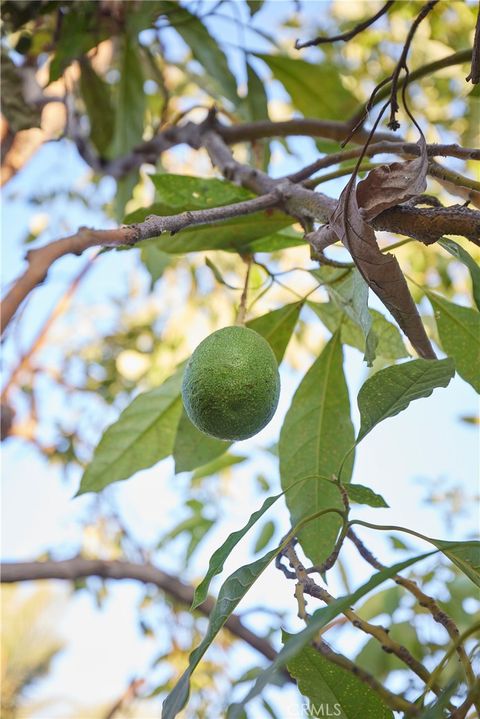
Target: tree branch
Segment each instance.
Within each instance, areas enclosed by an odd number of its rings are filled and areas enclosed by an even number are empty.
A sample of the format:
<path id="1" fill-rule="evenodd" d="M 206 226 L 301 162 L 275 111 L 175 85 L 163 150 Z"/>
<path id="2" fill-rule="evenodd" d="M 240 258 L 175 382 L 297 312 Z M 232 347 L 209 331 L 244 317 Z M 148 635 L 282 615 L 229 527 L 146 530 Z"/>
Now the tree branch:
<path id="1" fill-rule="evenodd" d="M 0 583 L 13 583 L 46 579 L 54 579 L 71 581 L 92 576 L 115 580 L 129 579 L 157 586 L 160 590 L 185 606 L 190 606 L 193 600 L 194 592 L 193 587 L 181 581 L 176 577 L 150 564 L 138 564 L 122 560 L 101 560 L 76 557 L 68 560 L 56 561 L 51 560 L 39 562 L 0 563 Z M 231 634 L 244 641 L 269 660 L 276 658 L 276 652 L 269 641 L 257 635 L 246 627 L 236 615 L 232 613 L 224 625 Z M 214 608 L 215 600 L 209 596 L 198 608 L 198 612 L 208 617 Z"/>
<path id="2" fill-rule="evenodd" d="M 378 19 L 385 14 L 394 3 L 395 0 L 389 0 L 375 15 L 360 23 L 349 31 L 332 37 L 318 37 L 313 40 L 301 43 L 298 39 L 295 43 L 295 49 L 299 50 L 307 47 L 336 42 L 337 41 L 344 41 L 346 42 L 353 38 L 374 23 Z"/>
<path id="3" fill-rule="evenodd" d="M 122 245 L 133 246 L 141 240 L 158 236 L 163 232 L 175 233 L 192 225 L 207 224 L 273 207 L 279 206 L 305 225 L 314 221 L 327 222 L 335 209 L 337 200 L 296 183 L 333 159 L 325 158 L 287 178 L 273 179 L 265 173 L 236 161 L 229 147 L 216 129 L 217 125 L 214 109 L 203 124 L 196 126 L 190 123 L 183 139 L 195 147 L 204 146 L 213 162 L 225 177 L 258 193 L 260 197 L 223 207 L 192 211 L 164 217 L 150 215 L 144 222 L 107 230 L 96 230 L 83 227 L 75 234 L 30 251 L 27 255 L 28 267 L 7 294 L 2 304 L 0 317 L 3 332 L 21 303 L 35 286 L 43 282 L 51 265 L 62 256 L 70 253 L 79 254 L 93 246 L 109 247 Z M 373 228 L 402 234 L 429 244 L 448 234 L 462 235 L 480 245 L 480 213 L 460 206 L 425 209 L 401 204 L 378 215 L 372 222 Z M 442 154 L 447 149 L 463 156 L 480 157 L 480 151 L 441 145 L 431 147 L 431 154 Z M 408 143 L 398 143 L 396 147 L 415 155 L 418 151 L 417 145 Z M 381 143 L 376 145 L 378 151 L 391 150 L 393 143 Z M 343 159 L 354 156 L 358 151 L 354 150 L 339 154 Z"/>
<path id="4" fill-rule="evenodd" d="M 176 233 L 188 226 L 206 224 L 237 216 L 250 214 L 276 205 L 279 201 L 278 194 L 267 194 L 260 197 L 231 205 L 203 210 L 189 211 L 177 215 L 162 217 L 151 214 L 144 222 L 107 230 L 99 230 L 82 227 L 74 234 L 30 251 L 26 255 L 28 266 L 25 272 L 15 282 L 2 302 L 0 310 L 0 322 L 3 333 L 21 303 L 36 286 L 44 281 L 52 264 L 66 254 L 81 254 L 86 250 L 94 246 L 111 247 L 126 245 L 133 246 L 142 240 L 158 236 L 165 232 Z"/>
<path id="5" fill-rule="evenodd" d="M 479 8 L 477 16 L 476 26 L 473 47 L 471 70 L 469 74 L 466 78 L 466 81 L 471 81 L 473 85 L 480 83 L 480 8 Z"/>

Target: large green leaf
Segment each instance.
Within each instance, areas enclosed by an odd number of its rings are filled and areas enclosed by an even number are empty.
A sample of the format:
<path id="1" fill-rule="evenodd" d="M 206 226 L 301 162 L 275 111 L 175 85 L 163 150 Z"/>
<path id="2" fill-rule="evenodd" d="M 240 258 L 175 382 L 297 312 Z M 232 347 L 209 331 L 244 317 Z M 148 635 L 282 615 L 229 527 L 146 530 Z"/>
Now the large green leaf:
<path id="1" fill-rule="evenodd" d="M 258 54 L 257 56 L 267 63 L 275 78 L 281 82 L 289 94 L 295 107 L 307 117 L 317 117 L 323 119 L 339 119 L 343 120 L 351 115 L 358 107 L 358 100 L 343 86 L 340 74 L 334 64 L 324 61 L 314 64 L 301 60 L 279 55 Z"/>
<path id="2" fill-rule="evenodd" d="M 343 371 L 343 356 L 339 335 L 335 334 L 303 379 L 295 394 L 282 427 L 279 444 L 280 471 L 282 488 L 286 490 L 299 479 L 311 475 L 319 475 L 329 478 L 338 472 L 342 459 L 354 443 L 354 431 L 351 419 L 348 391 Z M 293 487 L 285 496 L 293 524 L 311 513 L 331 507 L 342 509 L 343 507 L 337 486 L 320 479 Z M 308 524 L 298 535 L 306 555 L 316 564 L 320 563 L 331 553 L 340 525 L 340 518 L 332 513 Z M 341 478 L 345 482 L 349 481 L 352 467 L 350 462 Z"/>
<path id="3" fill-rule="evenodd" d="M 249 118 L 254 121 L 257 120 L 269 120 L 268 105 L 268 100 L 264 84 L 257 74 L 251 64 L 247 61 L 247 76 L 248 92 L 245 101 L 248 111 Z"/>
<path id="4" fill-rule="evenodd" d="M 217 601 L 213 610 L 210 615 L 209 624 L 205 637 L 197 648 L 191 653 L 188 667 L 163 703 L 162 719 L 174 719 L 187 702 L 190 688 L 190 677 L 216 636 L 240 601 L 278 552 L 277 547 L 259 559 L 252 563 L 239 568 L 228 577 L 220 589 Z"/>
<path id="5" fill-rule="evenodd" d="M 210 34 L 206 27 L 197 16 L 193 15 L 190 11 L 176 3 L 164 3 L 167 7 L 170 21 L 172 25 L 192 51 L 193 56 L 204 68 L 207 74 L 214 79 L 221 93 L 236 106 L 238 100 L 236 81 L 228 66 L 226 58 L 218 43 Z"/>
<path id="6" fill-rule="evenodd" d="M 379 695 L 350 672 L 330 662 L 311 646 L 306 646 L 286 664 L 289 672 L 297 681 L 298 688 L 302 695 L 308 698 L 313 713 L 321 707 L 323 711 L 328 711 L 330 716 L 336 716 L 342 719 L 358 719 L 358 717 L 367 717 L 371 719 L 393 719 L 393 713 L 383 702 Z M 284 632 L 283 637 L 284 643 L 293 637 Z"/>
<path id="7" fill-rule="evenodd" d="M 228 181 L 215 178 L 206 178 L 168 173 L 162 174 L 153 174 L 149 176 L 155 187 L 158 201 L 171 209 L 172 213 L 186 210 L 203 209 L 222 206 L 250 199 L 256 195 L 245 189 Z"/>
<path id="8" fill-rule="evenodd" d="M 223 441 L 206 435 L 195 427 L 188 417 L 185 411 L 183 411 L 177 430 L 173 452 L 176 473 L 193 470 L 210 462 L 226 452 L 232 443 Z"/>
<path id="9" fill-rule="evenodd" d="M 356 442 L 360 442 L 378 423 L 397 414 L 408 407 L 411 402 L 417 399 L 430 396 L 433 390 L 438 387 L 447 387 L 455 372 L 453 361 L 448 358 L 443 360 L 429 360 L 419 359 L 399 365 L 392 366 L 378 372 L 367 380 L 362 387 L 358 395 L 358 405 L 361 417 L 361 426 Z"/>
<path id="10" fill-rule="evenodd" d="M 130 478 L 135 472 L 149 467 L 171 454 L 182 409 L 182 402 L 180 393 L 183 374 L 183 366 L 159 387 L 139 395 L 123 411 L 118 420 L 105 431 L 96 449 L 92 460 L 84 472 L 77 496 L 91 491 L 98 492 L 111 483 Z"/>
<path id="11" fill-rule="evenodd" d="M 471 256 L 460 244 L 448 238 L 443 238 L 438 241 L 438 244 L 466 266 L 470 273 L 472 284 L 472 291 L 476 306 L 480 311 L 480 268 L 476 261 Z"/>
<path id="12" fill-rule="evenodd" d="M 480 587 L 480 541 L 469 541 L 458 543 L 452 548 L 451 543 L 440 540 L 430 539 L 429 541 L 441 550 L 449 560 L 457 566 L 476 586 Z"/>
<path id="13" fill-rule="evenodd" d="M 192 478 L 193 483 L 198 480 L 219 473 L 236 465 L 243 462 L 248 458 L 244 455 L 225 454 L 224 453 L 206 464 L 199 467 L 194 471 Z"/>
<path id="14" fill-rule="evenodd" d="M 249 321 L 247 327 L 261 334 L 270 344 L 277 360 L 280 365 L 298 319 L 303 304 L 302 300 L 285 306 L 271 312 Z"/>
<path id="15" fill-rule="evenodd" d="M 90 138 L 98 151 L 102 156 L 109 146 L 114 132 L 115 116 L 111 102 L 111 86 L 98 75 L 93 68 L 88 57 L 84 56 L 79 61 L 81 73 L 80 78 L 80 89 L 90 121 Z"/>
<path id="16" fill-rule="evenodd" d="M 335 333 L 339 328 L 342 342 L 365 352 L 365 333 L 334 301 L 319 303 L 309 301 L 308 305 L 317 315 L 330 332 Z M 387 320 L 378 310 L 369 309 L 372 319 L 372 328 L 378 340 L 376 351 L 377 355 L 386 359 L 399 359 L 408 356 L 398 328 Z"/>
<path id="17" fill-rule="evenodd" d="M 338 599 L 327 606 L 316 610 L 310 619 L 306 628 L 289 639 L 272 663 L 258 676 L 254 685 L 242 701 L 231 706 L 227 719 L 240 719 L 246 706 L 251 700 L 260 695 L 264 688 L 273 680 L 280 670 L 292 660 L 309 642 L 313 641 L 319 630 L 372 590 L 388 579 L 392 578 L 396 574 L 415 563 L 434 554 L 435 551 L 418 555 L 376 573 L 364 584 L 353 593 Z M 453 541 L 450 546 L 455 547 Z"/>
<path id="18" fill-rule="evenodd" d="M 112 157 L 116 157 L 124 155 L 132 149 L 142 140 L 144 125 L 144 116 L 146 104 L 144 89 L 144 79 L 136 36 L 135 38 L 125 34 L 121 41 L 120 68 L 120 77 L 117 87 L 115 126 L 113 138 L 109 151 Z"/>
<path id="19" fill-rule="evenodd" d="M 428 290 L 427 295 L 433 308 L 441 345 L 446 354 L 453 358 L 458 374 L 478 392 L 480 392 L 480 313 L 473 309 L 457 305 Z"/>
<path id="20" fill-rule="evenodd" d="M 235 547 L 246 534 L 249 530 L 263 515 L 273 503 L 277 501 L 282 494 L 278 494 L 267 498 L 259 509 L 252 513 L 247 523 L 241 529 L 231 533 L 223 543 L 211 556 L 208 569 L 204 578 L 196 589 L 192 605 L 192 609 L 196 608 L 206 599 L 211 580 L 223 570 L 224 563 Z"/>

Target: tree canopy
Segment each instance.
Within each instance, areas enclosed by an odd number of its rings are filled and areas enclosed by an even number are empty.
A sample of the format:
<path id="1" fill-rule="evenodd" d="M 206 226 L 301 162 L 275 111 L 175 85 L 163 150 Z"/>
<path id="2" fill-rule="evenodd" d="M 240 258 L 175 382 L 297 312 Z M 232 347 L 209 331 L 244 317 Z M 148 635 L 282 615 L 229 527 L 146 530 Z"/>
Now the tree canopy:
<path id="1" fill-rule="evenodd" d="M 475 468 L 472 446 L 480 361 L 480 22 L 475 2 L 290 2 L 284 1 L 8 0 L 2 1 L 2 175 L 8 267 L 1 311 L 5 364 L 1 430 L 10 482 L 27 465 L 26 492 L 41 491 L 36 513 L 48 512 L 53 495 L 38 487 L 40 467 L 69 493 L 67 519 L 76 525 L 65 546 L 36 539 L 34 555 L 8 551 L 1 569 L 4 584 L 53 579 L 67 581 L 75 598 L 88 592 L 107 614 L 117 579 L 137 583 L 136 618 L 140 633 L 156 647 L 105 710 L 87 694 L 82 711 L 100 716 L 238 717 L 297 716 L 460 718 L 480 717 L 479 646 L 480 543 L 476 537 L 475 489 L 467 486 Z M 279 366 L 282 385 L 278 413 L 261 433 L 241 444 L 206 435 L 193 424 L 181 400 L 186 362 L 198 344 L 216 330 L 236 324 L 254 330 Z M 19 715 L 28 681 L 48 670 L 60 645 L 47 636 L 36 663 L 21 655 L 31 638 L 19 626 L 19 651 L 7 654 L 5 706 L 13 719 Z M 402 467 L 421 475 L 430 460 L 435 472 L 445 452 L 455 452 L 454 476 L 424 479 L 425 502 L 440 518 L 431 523 Z M 15 592 L 8 594 L 8 612 L 35 606 L 35 593 L 29 601 Z M 159 523 L 149 531 L 154 503 Z M 438 456 L 428 457 L 438 437 Z"/>

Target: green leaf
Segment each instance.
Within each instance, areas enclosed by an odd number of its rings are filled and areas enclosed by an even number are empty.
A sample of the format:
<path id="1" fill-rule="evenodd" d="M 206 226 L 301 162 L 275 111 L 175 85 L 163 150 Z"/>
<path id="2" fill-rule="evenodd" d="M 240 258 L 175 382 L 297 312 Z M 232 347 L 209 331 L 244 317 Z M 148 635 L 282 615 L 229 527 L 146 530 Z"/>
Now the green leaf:
<path id="1" fill-rule="evenodd" d="M 203 433 L 194 426 L 188 417 L 185 411 L 183 411 L 178 425 L 173 452 L 176 473 L 193 470 L 208 464 L 227 451 L 232 443 L 216 439 L 208 436 Z"/>
<path id="2" fill-rule="evenodd" d="M 76 496 L 92 491 L 97 493 L 113 482 L 127 479 L 140 470 L 150 467 L 171 454 L 182 409 L 182 402 L 180 394 L 183 371 L 183 365 L 159 387 L 139 395 L 124 409 L 118 420 L 105 431 L 96 449 L 92 460 L 85 470 Z"/>
<path id="3" fill-rule="evenodd" d="M 480 311 L 480 268 L 477 263 L 463 247 L 451 239 L 443 238 L 438 241 L 438 244 L 466 266 L 470 273 L 472 284 L 472 291 L 476 306 Z"/>
<path id="4" fill-rule="evenodd" d="M 275 524 L 270 520 L 263 525 L 255 543 L 254 550 L 255 555 L 263 550 L 264 550 L 274 535 L 275 531 Z"/>
<path id="5" fill-rule="evenodd" d="M 398 585 L 396 585 L 375 593 L 362 604 L 358 610 L 358 614 L 367 621 L 369 621 L 382 614 L 386 614 L 391 616 L 400 603 L 402 596 L 402 591 Z"/>
<path id="6" fill-rule="evenodd" d="M 174 719 L 187 702 L 190 688 L 190 677 L 214 639 L 238 604 L 278 552 L 277 547 L 259 559 L 238 569 L 229 576 L 220 589 L 217 601 L 210 615 L 209 624 L 205 637 L 197 648 L 191 653 L 188 667 L 174 688 L 166 698 L 163 704 L 162 719 Z"/>
<path id="7" fill-rule="evenodd" d="M 404 569 L 421 560 L 435 554 L 436 550 L 410 558 L 374 574 L 369 580 L 353 593 L 338 599 L 327 606 L 319 609 L 314 612 L 305 629 L 288 640 L 273 662 L 258 677 L 254 685 L 242 701 L 230 707 L 229 719 L 238 719 L 247 704 L 261 693 L 266 686 L 270 683 L 278 672 L 287 664 L 310 642 L 315 638 L 319 630 L 331 621 L 339 614 L 350 607 L 369 592 Z M 453 548 L 456 543 L 451 543 Z"/>
<path id="8" fill-rule="evenodd" d="M 138 182 L 140 174 L 138 168 L 135 168 L 117 180 L 116 194 L 113 200 L 113 215 L 119 223 L 124 215 L 126 205 L 132 197 L 134 189 Z M 142 242 L 143 246 L 147 246 L 147 242 Z"/>
<path id="9" fill-rule="evenodd" d="M 225 55 L 200 19 L 188 10 L 174 3 L 169 4 L 171 8 L 169 15 L 172 25 L 192 51 L 193 56 L 204 68 L 208 76 L 214 79 L 221 93 L 236 106 L 238 100 L 236 80 L 229 68 Z"/>
<path id="10" fill-rule="evenodd" d="M 80 89 L 90 122 L 90 137 L 100 155 L 104 155 L 112 140 L 115 122 L 115 116 L 111 102 L 111 87 L 94 70 L 88 57 L 82 56 L 79 61 L 81 72 L 80 77 Z"/>
<path id="11" fill-rule="evenodd" d="M 263 4 L 264 0 L 247 0 L 247 4 L 249 8 L 251 16 L 252 16 L 258 12 L 261 8 Z"/>
<path id="12" fill-rule="evenodd" d="M 308 301 L 308 305 L 317 315 L 330 332 L 334 334 L 339 328 L 342 342 L 365 352 L 365 335 L 361 328 L 334 302 L 317 303 Z M 369 309 L 372 319 L 372 329 L 378 339 L 376 350 L 377 355 L 386 359 L 399 359 L 408 356 L 398 328 L 387 320 L 378 310 Z"/>
<path id="13" fill-rule="evenodd" d="M 212 224 L 192 227 L 178 232 L 174 237 L 164 234 L 160 237 L 144 242 L 155 245 L 158 249 L 171 254 L 179 254 L 209 250 L 225 250 L 238 252 L 271 251 L 304 243 L 304 239 L 274 234 L 293 223 L 295 219 L 279 211 L 266 211 L 235 218 Z M 178 210 L 168 212 L 164 212 L 164 205 L 154 205 L 149 208 L 143 208 L 128 215 L 125 221 L 129 223 L 143 221 L 148 214 L 177 214 Z"/>
<path id="14" fill-rule="evenodd" d="M 222 455 L 211 461 L 209 463 L 197 468 L 192 476 L 192 480 L 194 481 L 216 474 L 237 464 L 244 462 L 248 457 L 241 455 L 222 454 Z M 229 443 L 226 443 L 228 449 Z"/>
<path id="15" fill-rule="evenodd" d="M 210 584 L 213 577 L 221 573 L 226 560 L 236 546 L 249 530 L 282 495 L 278 494 L 267 498 L 259 509 L 252 513 L 247 523 L 241 529 L 231 533 L 223 543 L 213 554 L 210 559 L 208 569 L 204 578 L 195 590 L 194 596 L 191 609 L 193 610 L 205 601 L 207 596 Z"/>
<path id="16" fill-rule="evenodd" d="M 358 405 L 361 417 L 361 426 L 356 442 L 357 444 L 380 422 L 397 414 L 407 408 L 410 403 L 417 399 L 430 396 L 433 390 L 438 387 L 446 387 L 454 375 L 455 371 L 452 360 L 448 358 L 443 360 L 429 360 L 419 359 L 399 365 L 392 366 L 378 372 L 367 380 L 362 387 L 358 396 Z"/>
<path id="17" fill-rule="evenodd" d="M 352 285 L 352 289 L 351 294 L 342 304 L 344 311 L 350 319 L 357 323 L 362 330 L 365 338 L 365 353 L 364 360 L 370 368 L 376 355 L 376 348 L 378 341 L 372 326 L 372 317 L 368 308 L 368 286 L 364 279 L 356 269 L 351 273 Z"/>
<path id="18" fill-rule="evenodd" d="M 124 155 L 134 148 L 142 140 L 144 125 L 144 116 L 146 105 L 145 95 L 143 87 L 144 79 L 138 47 L 135 37 L 124 35 L 121 41 L 120 68 L 120 77 L 117 87 L 115 126 L 113 138 L 109 151 L 112 158 Z"/>
<path id="19" fill-rule="evenodd" d="M 364 646 L 355 658 L 355 663 L 366 669 L 380 681 L 384 681 L 386 677 L 390 672 L 404 668 L 404 663 L 395 655 L 384 651 L 376 639 L 372 638 Z M 400 622 L 393 625 L 389 631 L 389 635 L 403 646 L 414 656 L 421 659 L 425 650 L 419 640 L 414 627 L 410 622 Z"/>
<path id="20" fill-rule="evenodd" d="M 297 322 L 303 304 L 302 300 L 285 306 L 271 312 L 249 321 L 246 326 L 262 335 L 270 344 L 279 365 L 282 360 L 285 352 Z"/>
<path id="21" fill-rule="evenodd" d="M 350 116 L 358 107 L 358 100 L 343 86 L 340 74 L 334 64 L 324 61 L 314 64 L 301 60 L 279 55 L 257 54 L 269 67 L 276 79 L 281 82 L 289 94 L 295 107 L 306 117 L 315 117 L 325 119 L 343 119 Z"/>
<path id="22" fill-rule="evenodd" d="M 440 540 L 429 539 L 429 541 L 441 550 L 449 560 L 457 566 L 476 586 L 480 587 L 480 541 L 469 541 L 460 543 L 456 543 L 455 547 L 450 547 L 451 543 Z"/>
<path id="23" fill-rule="evenodd" d="M 171 264 L 172 260 L 171 256 L 158 248 L 153 244 L 140 243 L 136 245 L 141 249 L 140 255 L 142 261 L 149 273 L 151 278 L 151 288 L 152 290 L 157 280 L 161 278 L 166 268 Z"/>
<path id="24" fill-rule="evenodd" d="M 358 719 L 358 717 L 367 717 L 371 719 L 393 719 L 393 713 L 383 702 L 379 695 L 350 672 L 331 663 L 315 649 L 310 646 L 306 646 L 286 664 L 289 672 L 297 681 L 298 688 L 302 695 L 308 698 L 313 713 L 320 707 L 328 707 L 331 716 L 337 716 L 341 719 Z M 291 640 L 292 636 L 284 632 L 283 637 L 284 642 Z"/>
<path id="25" fill-rule="evenodd" d="M 59 79 L 64 71 L 73 60 L 80 57 L 107 37 L 107 33 L 98 22 L 98 4 L 93 0 L 87 0 L 79 4 L 70 4 L 65 7 L 59 32 L 60 34 L 55 44 L 55 54 L 50 64 L 49 75 L 49 83 Z"/>
<path id="26" fill-rule="evenodd" d="M 335 334 L 303 379 L 295 394 L 281 430 L 279 445 L 280 469 L 282 489 L 286 490 L 299 479 L 311 475 L 319 475 L 329 478 L 338 472 L 342 459 L 354 443 L 354 431 L 351 419 L 348 391 L 343 371 L 343 354 L 339 337 Z M 300 519 L 314 512 L 331 507 L 344 509 L 337 486 L 324 480 L 318 479 L 298 486 L 287 493 L 286 500 L 293 524 L 297 524 Z M 331 553 L 340 525 L 340 518 L 332 513 L 308 524 L 298 535 L 303 549 L 314 564 L 319 564 Z M 351 461 L 341 478 L 348 483 L 351 474 L 352 465 Z"/>
<path id="27" fill-rule="evenodd" d="M 245 99 L 249 112 L 249 118 L 254 121 L 257 120 L 269 120 L 268 105 L 268 98 L 265 89 L 265 85 L 249 62 L 246 63 L 247 71 L 247 78 L 248 92 Z"/>
<path id="28" fill-rule="evenodd" d="M 348 484 L 345 489 L 346 489 L 349 499 L 353 502 L 366 505 L 377 508 L 388 508 L 389 506 L 381 495 L 377 494 L 369 487 L 358 484 Z"/>
<path id="29" fill-rule="evenodd" d="M 149 176 L 155 187 L 158 201 L 171 209 L 172 214 L 186 210 L 201 209 L 223 206 L 250 199 L 256 195 L 245 189 L 228 181 L 215 178 L 206 178 L 168 173 L 162 174 L 153 174 Z"/>
<path id="30" fill-rule="evenodd" d="M 433 292 L 427 291 L 427 295 L 433 307 L 438 332 L 441 345 L 446 354 L 453 358 L 458 374 L 478 392 L 480 392 L 480 313 L 474 309 L 460 306 L 450 302 Z"/>

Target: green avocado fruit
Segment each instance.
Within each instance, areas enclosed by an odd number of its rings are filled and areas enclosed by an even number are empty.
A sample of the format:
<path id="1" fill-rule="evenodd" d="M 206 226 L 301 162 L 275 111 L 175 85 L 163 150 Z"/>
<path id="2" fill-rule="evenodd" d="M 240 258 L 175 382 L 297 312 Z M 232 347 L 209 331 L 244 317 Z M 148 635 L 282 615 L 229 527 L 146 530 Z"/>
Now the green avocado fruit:
<path id="1" fill-rule="evenodd" d="M 280 380 L 276 358 L 268 342 L 255 331 L 241 326 L 229 326 L 215 332 L 200 343 L 193 353 L 185 369 L 182 388 L 183 403 L 188 416 L 194 425 L 205 434 L 223 440 L 242 440 L 253 436 L 266 426 L 273 416 L 278 404 L 280 389 Z"/>

